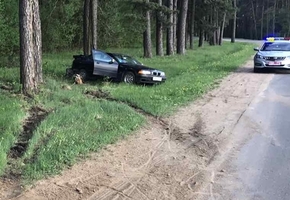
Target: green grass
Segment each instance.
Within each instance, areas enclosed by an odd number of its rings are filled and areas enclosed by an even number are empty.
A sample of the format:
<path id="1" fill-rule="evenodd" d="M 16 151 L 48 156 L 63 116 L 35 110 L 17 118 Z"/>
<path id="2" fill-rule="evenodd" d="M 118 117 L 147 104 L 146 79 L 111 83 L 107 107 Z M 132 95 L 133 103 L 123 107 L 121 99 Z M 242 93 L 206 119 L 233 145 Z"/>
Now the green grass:
<path id="1" fill-rule="evenodd" d="M 22 121 L 25 117 L 25 113 L 23 109 L 21 104 L 23 104 L 22 100 L 15 97 L 11 96 L 7 93 L 1 91 L 0 94 L 0 103 L 1 101 L 0 108 L 0 174 L 1 176 L 4 172 L 7 165 L 7 154 L 8 154 L 11 147 L 22 130 Z"/>
<path id="2" fill-rule="evenodd" d="M 94 101 L 84 98 L 83 100 L 77 103 L 57 108 L 54 112 L 50 114 L 44 122 L 40 125 L 35 133 L 33 138 L 30 143 L 30 147 L 24 157 L 34 162 L 29 162 L 25 167 L 25 179 L 37 179 L 43 177 L 43 174 L 54 174 L 68 165 L 72 164 L 79 155 L 86 154 L 91 151 L 96 151 L 108 144 L 115 142 L 119 138 L 124 136 L 136 129 L 144 122 L 144 117 L 136 113 L 128 106 L 113 102 L 103 101 Z"/>
<path id="3" fill-rule="evenodd" d="M 65 69 L 70 66 L 73 59 L 72 56 L 81 52 L 72 52 L 57 54 L 44 54 L 43 67 L 45 84 L 41 86 L 40 91 L 33 101 L 24 102 L 21 98 L 5 92 L 0 92 L 1 109 L 6 110 L 0 114 L 1 125 L 0 156 L 0 172 L 4 170 L 7 162 L 6 156 L 8 151 L 15 141 L 21 130 L 22 122 L 27 115 L 24 111 L 23 107 L 38 105 L 48 110 L 49 114 L 34 132 L 24 156 L 17 161 L 25 180 L 32 180 L 39 179 L 45 176 L 58 173 L 65 167 L 74 163 L 79 156 L 86 155 L 90 152 L 99 150 L 107 144 L 113 143 L 131 133 L 145 123 L 145 117 L 138 113 L 133 109 L 125 104 L 92 98 L 83 94 L 87 90 L 102 89 L 108 91 L 113 98 L 139 107 L 155 116 L 163 116 L 171 114 L 179 107 L 192 101 L 217 85 L 217 81 L 233 71 L 253 54 L 252 49 L 253 45 L 240 43 L 232 44 L 224 42 L 223 46 L 212 47 L 208 46 L 194 50 L 189 50 L 186 55 L 182 56 L 177 55 L 173 56 L 155 57 L 151 59 L 141 59 L 142 49 L 110 49 L 114 52 L 123 52 L 135 56 L 146 65 L 165 71 L 168 79 L 164 84 L 153 86 L 130 85 L 96 81 L 91 81 L 83 85 L 73 85 L 71 80 L 64 79 Z M 19 68 L 0 68 L 0 84 L 12 85 L 15 91 L 19 91 Z M 67 89 L 68 85 L 72 89 Z"/>
<path id="4" fill-rule="evenodd" d="M 237 44 L 233 45 L 229 43 L 225 43 L 222 47 L 217 46 L 213 47 L 206 47 L 192 51 L 188 51 L 185 56 L 180 56 L 176 55 L 171 57 L 156 57 L 153 59 L 139 59 L 145 64 L 165 71 L 168 79 L 164 84 L 151 87 L 133 86 L 122 84 L 112 84 L 104 88 L 111 92 L 111 93 L 114 98 L 133 104 L 154 115 L 159 116 L 170 114 L 177 108 L 198 97 L 199 97 L 207 91 L 215 86 L 216 81 L 222 78 L 231 72 L 248 59 L 253 54 L 252 50 L 253 46 L 250 44 Z"/>

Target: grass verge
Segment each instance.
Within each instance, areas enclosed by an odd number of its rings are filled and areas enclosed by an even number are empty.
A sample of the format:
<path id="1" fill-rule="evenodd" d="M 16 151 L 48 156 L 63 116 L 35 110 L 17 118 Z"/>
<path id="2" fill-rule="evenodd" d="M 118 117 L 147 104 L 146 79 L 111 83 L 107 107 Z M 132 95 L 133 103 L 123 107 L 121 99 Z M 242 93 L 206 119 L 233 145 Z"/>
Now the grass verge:
<path id="1" fill-rule="evenodd" d="M 106 145 L 114 142 L 118 139 L 130 133 L 137 128 L 144 122 L 144 117 L 136 113 L 128 106 L 113 102 L 103 101 L 93 101 L 89 99 L 84 99 L 80 102 L 61 107 L 56 108 L 37 129 L 34 134 L 34 136 L 30 142 L 30 146 L 24 157 L 26 165 L 24 172 L 24 179 L 37 179 L 42 178 L 44 174 L 54 174 L 60 171 L 64 167 L 73 163 L 78 156 L 87 154 L 89 152 L 98 150 Z"/>
<path id="2" fill-rule="evenodd" d="M 250 44 L 240 43 L 233 45 L 229 43 L 224 43 L 223 47 L 217 46 L 212 47 L 208 46 L 200 49 L 188 51 L 186 55 L 182 56 L 177 55 L 169 57 L 156 57 L 153 59 L 141 59 L 141 61 L 147 65 L 160 69 L 165 71 L 168 79 L 164 84 L 151 87 L 145 86 L 145 87 L 133 85 L 117 84 L 111 84 L 105 87 L 111 93 L 114 98 L 133 104 L 154 115 L 159 116 L 170 114 L 179 107 L 191 101 L 200 96 L 216 85 L 217 81 L 224 77 L 234 70 L 247 60 L 253 53 L 252 51 L 253 45 Z"/>
<path id="3" fill-rule="evenodd" d="M 25 112 L 22 107 L 23 102 L 22 100 L 12 96 L 9 94 L 5 92 L 1 91 L 0 94 L 0 103 L 1 101 L 0 108 L 0 174 L 1 176 L 4 172 L 7 165 L 8 158 L 8 154 L 11 147 L 12 147 L 18 136 L 22 130 L 22 122 L 25 116 Z"/>
<path id="4" fill-rule="evenodd" d="M 217 80 L 219 80 L 234 70 L 248 59 L 253 54 L 252 49 L 253 45 L 241 43 L 232 44 L 224 42 L 223 46 L 212 47 L 208 46 L 194 50 L 189 50 L 186 55 L 182 56 L 177 55 L 168 57 L 155 57 L 151 59 L 140 59 L 143 64 L 166 71 L 168 80 L 164 84 L 153 86 L 127 85 L 123 84 L 92 82 L 82 85 L 73 85 L 71 80 L 64 80 L 65 68 L 71 65 L 73 53 L 64 53 L 59 55 L 49 54 L 44 55 L 44 70 L 45 83 L 41 88 L 40 92 L 33 101 L 29 102 L 30 106 L 39 105 L 43 108 L 49 110 L 49 114 L 37 127 L 29 141 L 29 145 L 22 157 L 18 159 L 24 179 L 29 180 L 39 179 L 45 176 L 58 173 L 66 166 L 73 164 L 78 157 L 93 151 L 97 151 L 106 145 L 112 143 L 134 131 L 145 122 L 145 117 L 135 111 L 129 106 L 115 102 L 92 98 L 85 96 L 84 91 L 99 88 L 108 91 L 114 99 L 134 105 L 155 116 L 164 116 L 170 114 L 179 107 L 199 97 L 210 89 L 217 85 Z M 3 107 L 8 111 L 0 114 L 0 118 L 3 122 L 0 127 L 4 130 L 1 135 L 4 145 L 0 144 L 0 172 L 7 162 L 7 152 L 12 145 L 20 130 L 25 113 L 20 108 L 24 103 L 15 97 L 7 97 L 0 92 L 0 100 Z M 6 78 L 2 80 L 2 74 L 0 83 L 11 84 L 16 91 L 19 86 L 17 82 L 19 71 L 15 68 L 0 68 Z M 113 52 L 124 52 L 139 58 L 141 52 L 134 49 L 114 49 Z M 4 119 L 8 112 L 11 116 L 9 120 Z"/>

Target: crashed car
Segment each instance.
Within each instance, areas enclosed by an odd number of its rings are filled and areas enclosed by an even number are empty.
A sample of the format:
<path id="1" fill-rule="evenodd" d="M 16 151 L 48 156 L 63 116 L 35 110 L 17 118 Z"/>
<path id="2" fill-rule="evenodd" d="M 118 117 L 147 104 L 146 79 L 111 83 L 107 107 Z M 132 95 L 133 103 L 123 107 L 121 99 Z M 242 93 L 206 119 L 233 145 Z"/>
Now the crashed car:
<path id="1" fill-rule="evenodd" d="M 116 53 L 110 53 L 98 50 L 92 50 L 92 54 L 88 56 L 80 55 L 73 55 L 74 61 L 73 59 L 72 67 L 65 70 L 67 75 L 79 74 L 82 78 L 84 80 L 93 75 L 111 78 L 121 82 L 122 81 L 129 84 L 138 83 L 147 83 L 151 84 L 164 82 L 166 79 L 165 73 L 159 70 L 145 66 L 141 63 L 135 59 L 130 56 L 124 54 Z"/>

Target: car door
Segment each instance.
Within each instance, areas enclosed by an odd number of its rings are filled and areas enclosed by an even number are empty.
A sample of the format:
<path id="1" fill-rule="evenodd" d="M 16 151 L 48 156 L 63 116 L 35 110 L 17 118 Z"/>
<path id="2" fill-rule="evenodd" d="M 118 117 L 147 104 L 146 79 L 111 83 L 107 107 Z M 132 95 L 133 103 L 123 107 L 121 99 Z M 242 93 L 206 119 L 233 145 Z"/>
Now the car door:
<path id="1" fill-rule="evenodd" d="M 96 75 L 112 77 L 114 78 L 117 77 L 118 68 L 118 64 L 111 56 L 104 52 L 95 50 L 92 50 L 92 52 L 94 63 L 94 67 L 93 74 Z"/>

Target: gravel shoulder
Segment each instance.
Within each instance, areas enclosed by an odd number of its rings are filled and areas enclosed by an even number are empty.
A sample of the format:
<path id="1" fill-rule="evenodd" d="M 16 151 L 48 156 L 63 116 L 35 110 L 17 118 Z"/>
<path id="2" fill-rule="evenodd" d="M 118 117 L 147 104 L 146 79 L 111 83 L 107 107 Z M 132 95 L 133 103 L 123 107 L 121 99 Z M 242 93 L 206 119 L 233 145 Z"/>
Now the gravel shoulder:
<path id="1" fill-rule="evenodd" d="M 216 160 L 221 159 L 231 148 L 232 132 L 253 99 L 262 87 L 268 84 L 273 75 L 269 74 L 252 74 L 252 60 L 249 61 L 220 82 L 215 89 L 211 91 L 198 100 L 180 109 L 173 115 L 164 119 L 157 119 L 148 117 L 148 124 L 137 132 L 125 139 L 95 154 L 91 154 L 89 158 L 81 161 L 65 171 L 60 175 L 40 181 L 20 194 L 16 192 L 22 188 L 17 188 L 14 182 L 0 181 L 0 199 L 13 199 L 17 200 L 34 199 L 86 199 L 90 200 L 133 199 L 143 200 L 148 199 L 168 199 L 177 200 L 194 199 L 203 194 L 201 188 L 213 181 L 213 173 L 211 169 L 217 167 Z"/>

